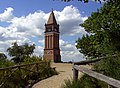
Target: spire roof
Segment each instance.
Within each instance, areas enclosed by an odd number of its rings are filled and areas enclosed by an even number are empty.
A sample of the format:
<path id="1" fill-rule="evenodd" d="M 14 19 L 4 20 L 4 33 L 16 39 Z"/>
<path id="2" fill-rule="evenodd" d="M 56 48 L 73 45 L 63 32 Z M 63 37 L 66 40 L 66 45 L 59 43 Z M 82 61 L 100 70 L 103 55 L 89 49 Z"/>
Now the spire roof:
<path id="1" fill-rule="evenodd" d="M 53 9 L 52 11 L 47 22 L 47 24 L 57 24 L 54 14 Z"/>

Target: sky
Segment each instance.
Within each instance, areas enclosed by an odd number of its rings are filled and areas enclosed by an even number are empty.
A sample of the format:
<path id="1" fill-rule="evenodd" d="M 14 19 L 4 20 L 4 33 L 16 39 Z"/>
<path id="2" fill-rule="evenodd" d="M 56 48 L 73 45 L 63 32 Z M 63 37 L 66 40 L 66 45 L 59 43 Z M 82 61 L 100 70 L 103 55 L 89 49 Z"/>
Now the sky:
<path id="1" fill-rule="evenodd" d="M 84 28 L 80 27 L 79 24 L 83 23 L 91 14 L 93 12 L 97 11 L 97 7 L 99 9 L 103 4 L 98 3 L 91 0 L 89 3 L 78 2 L 77 0 L 74 0 L 70 2 L 62 2 L 58 0 L 55 1 L 51 0 L 1 0 L 0 3 L 0 52 L 5 53 L 7 56 L 8 54 L 6 50 L 7 50 L 7 48 L 11 46 L 13 42 L 17 42 L 20 45 L 27 43 L 36 45 L 36 49 L 34 51 L 34 55 L 41 56 L 43 56 L 44 42 L 44 34 L 45 26 L 44 26 L 47 21 L 51 11 L 53 9 L 57 22 L 60 26 L 60 43 L 61 57 L 62 61 L 66 62 L 67 61 L 79 61 L 84 60 L 85 56 L 78 51 L 75 46 L 75 41 L 79 38 L 80 38 L 85 34 L 87 33 Z"/>

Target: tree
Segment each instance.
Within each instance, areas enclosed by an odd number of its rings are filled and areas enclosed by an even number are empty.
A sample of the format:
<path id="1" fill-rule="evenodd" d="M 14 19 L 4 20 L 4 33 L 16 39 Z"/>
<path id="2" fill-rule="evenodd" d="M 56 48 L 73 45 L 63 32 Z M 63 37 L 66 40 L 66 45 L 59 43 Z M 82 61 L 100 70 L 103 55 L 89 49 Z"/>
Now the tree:
<path id="1" fill-rule="evenodd" d="M 109 2 L 105 3 L 102 8 L 97 11 L 98 12 L 93 12 L 89 18 L 82 24 L 80 25 L 85 28 L 85 29 L 88 33 L 89 34 L 85 35 L 81 38 L 80 38 L 76 41 L 77 43 L 76 47 L 78 48 L 80 52 L 84 54 L 87 58 L 88 59 L 92 59 L 98 57 L 107 56 L 111 56 L 108 58 L 104 59 L 98 63 L 95 63 L 94 65 L 94 69 L 106 75 L 114 78 L 120 80 L 120 74 L 119 76 L 120 70 L 120 64 L 119 66 L 120 60 L 120 26 L 120 0 L 114 0 L 116 1 L 111 3 Z M 117 56 L 113 58 L 112 55 L 116 55 Z"/>
<path id="2" fill-rule="evenodd" d="M 100 2 L 101 4 L 102 1 L 107 2 L 113 2 L 118 0 L 93 0 L 96 2 Z M 87 3 L 91 0 L 76 0 L 80 2 L 80 1 L 86 3 Z M 68 2 L 73 1 L 75 0 L 60 0 L 58 1 Z M 55 1 L 57 0 L 53 0 Z"/>
<path id="3" fill-rule="evenodd" d="M 88 36 L 88 35 L 82 37 L 82 39 L 79 38 L 77 42 L 78 43 L 76 47 L 79 49 L 80 47 L 80 52 L 81 52 L 88 56 L 89 57 L 93 55 L 91 53 L 89 56 L 88 52 L 90 52 L 94 50 L 95 55 L 96 54 L 99 53 L 101 55 L 114 54 L 118 52 L 120 52 L 120 40 L 119 42 L 120 34 L 120 10 L 119 12 L 120 8 L 120 0 L 119 3 L 105 3 L 103 7 L 99 10 L 98 11 L 91 14 L 91 18 L 90 16 L 83 24 L 80 25 L 85 28 L 86 31 L 90 34 L 92 35 Z"/>
<path id="4" fill-rule="evenodd" d="M 16 63 L 23 62 L 26 57 L 29 57 L 33 54 L 35 47 L 34 43 L 33 45 L 28 45 L 27 43 L 23 45 L 18 45 L 16 41 L 15 43 L 11 44 L 14 46 L 9 47 L 7 50 L 9 55 L 13 57 L 12 60 Z"/>
<path id="5" fill-rule="evenodd" d="M 8 58 L 7 57 L 4 53 L 0 53 L 0 62 L 3 61 L 4 61 Z"/>

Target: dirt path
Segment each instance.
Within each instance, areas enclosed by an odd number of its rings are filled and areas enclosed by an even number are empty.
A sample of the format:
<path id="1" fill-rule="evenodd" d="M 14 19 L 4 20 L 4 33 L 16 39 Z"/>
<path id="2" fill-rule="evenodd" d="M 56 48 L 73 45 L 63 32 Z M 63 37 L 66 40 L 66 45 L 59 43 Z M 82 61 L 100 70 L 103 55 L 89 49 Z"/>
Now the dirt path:
<path id="1" fill-rule="evenodd" d="M 64 84 L 64 80 L 67 79 L 72 79 L 73 73 L 72 68 L 72 64 L 67 64 L 63 63 L 65 64 L 61 63 L 54 63 L 53 62 L 52 67 L 56 67 L 56 69 L 59 73 L 59 74 L 46 79 L 39 82 L 35 84 L 32 88 L 61 88 L 61 84 L 62 86 Z"/>

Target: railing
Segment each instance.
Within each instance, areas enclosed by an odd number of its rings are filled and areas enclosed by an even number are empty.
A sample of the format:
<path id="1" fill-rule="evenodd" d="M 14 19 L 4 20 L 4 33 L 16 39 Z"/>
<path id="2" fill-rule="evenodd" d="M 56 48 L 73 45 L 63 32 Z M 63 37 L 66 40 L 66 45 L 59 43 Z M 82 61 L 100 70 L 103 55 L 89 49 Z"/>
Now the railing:
<path id="1" fill-rule="evenodd" d="M 20 82 L 23 81 L 24 78 L 24 81 L 29 79 L 33 79 L 28 81 L 32 81 L 28 83 L 27 81 L 26 85 L 28 86 L 28 84 L 34 82 L 36 80 L 36 76 L 40 73 L 40 70 L 44 68 L 48 65 L 49 65 L 49 63 L 43 62 L 38 62 L 40 63 L 35 63 L 22 65 L 12 66 L 4 68 L 0 68 L 0 88 L 8 88 L 5 86 L 9 83 L 13 83 L 14 84 L 13 88 L 16 88 L 16 85 L 19 85 Z M 30 76 L 33 75 L 35 76 Z M 31 77 L 33 78 L 30 78 Z"/>
<path id="2" fill-rule="evenodd" d="M 89 61 L 75 62 L 73 66 L 73 79 L 76 80 L 78 79 L 78 73 L 79 71 L 88 75 L 92 77 L 102 81 L 108 84 L 108 88 L 120 88 L 120 81 L 117 80 L 110 77 L 104 75 L 97 72 L 93 71 L 92 70 L 82 66 L 78 66 L 80 65 L 84 65 L 89 63 L 94 62 L 100 61 L 100 59 L 97 60 Z"/>

